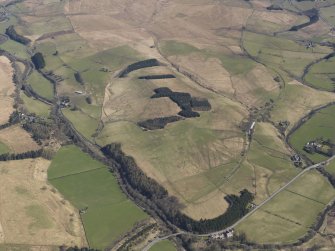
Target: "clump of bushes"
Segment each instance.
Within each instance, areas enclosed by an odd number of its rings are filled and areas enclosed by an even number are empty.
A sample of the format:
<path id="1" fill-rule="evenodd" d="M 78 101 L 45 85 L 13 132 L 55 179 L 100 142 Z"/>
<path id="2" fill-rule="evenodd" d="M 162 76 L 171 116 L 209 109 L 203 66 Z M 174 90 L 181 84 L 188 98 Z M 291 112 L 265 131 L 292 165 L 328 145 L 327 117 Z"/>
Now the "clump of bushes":
<path id="1" fill-rule="evenodd" d="M 169 117 L 164 117 L 152 119 L 147 120 L 139 122 L 138 123 L 139 126 L 148 130 L 152 130 L 161 129 L 165 128 L 165 127 L 168 123 L 172 123 L 183 119 L 179 116 L 171 116 Z"/>
<path id="2" fill-rule="evenodd" d="M 74 76 L 77 82 L 81 84 L 82 85 L 84 85 L 85 82 L 80 73 L 81 72 L 76 72 L 75 71 Z"/>

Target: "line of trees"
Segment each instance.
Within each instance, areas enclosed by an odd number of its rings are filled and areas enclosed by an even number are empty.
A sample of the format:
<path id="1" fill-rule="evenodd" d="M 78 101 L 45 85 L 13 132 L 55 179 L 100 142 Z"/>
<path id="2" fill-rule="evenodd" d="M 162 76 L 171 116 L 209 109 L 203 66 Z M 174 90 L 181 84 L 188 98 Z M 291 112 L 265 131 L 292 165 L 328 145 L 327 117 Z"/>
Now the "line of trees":
<path id="1" fill-rule="evenodd" d="M 8 35 L 9 38 L 15 41 L 24 45 L 28 45 L 31 41 L 31 40 L 17 33 L 13 25 L 11 25 L 6 29 L 5 34 Z"/>
<path id="2" fill-rule="evenodd" d="M 310 25 L 316 23 L 319 19 L 319 12 L 318 10 L 313 8 L 313 9 L 308 10 L 303 13 L 304 15 L 308 16 L 310 20 L 308 22 L 298 25 L 291 27 L 292 28 L 288 31 L 297 31 Z"/>
<path id="3" fill-rule="evenodd" d="M 126 155 L 122 152 L 120 144 L 109 144 L 101 149 L 106 157 L 112 159 L 118 163 L 117 170 L 122 180 L 139 193 L 155 204 L 164 214 L 165 219 L 181 229 L 198 233 L 206 233 L 220 230 L 231 225 L 243 216 L 248 212 L 248 205 L 253 201 L 253 194 L 246 190 L 241 191 L 239 196 L 235 195 L 229 195 L 225 197 L 230 206 L 225 213 L 213 219 L 204 219 L 197 221 L 189 217 L 181 212 L 182 205 L 181 205 L 176 197 L 169 196 L 167 190 L 160 185 L 156 181 L 145 175 L 143 171 L 138 167 L 135 161 L 132 157 Z"/>
<path id="4" fill-rule="evenodd" d="M 177 78 L 174 75 L 170 74 L 162 74 L 160 75 L 150 75 L 142 76 L 138 77 L 138 79 L 153 80 L 166 79 L 170 79 Z"/>
<path id="5" fill-rule="evenodd" d="M 61 251 L 101 251 L 98 249 L 94 249 L 86 247 L 84 247 L 80 248 L 76 246 L 72 247 L 60 246 L 59 249 Z"/>
<path id="6" fill-rule="evenodd" d="M 130 72 L 144 68 L 150 67 L 159 66 L 161 65 L 159 61 L 156 59 L 147 59 L 149 60 L 145 60 L 137 62 L 128 66 L 127 67 L 126 69 L 120 72 L 119 77 L 122 78 L 126 77 Z"/>
<path id="7" fill-rule="evenodd" d="M 25 159 L 34 158 L 38 158 L 43 156 L 43 149 L 39 149 L 39 150 L 32 151 L 28 151 L 23 153 L 15 154 L 17 153 L 7 153 L 0 155 L 0 161 L 20 160 Z"/>

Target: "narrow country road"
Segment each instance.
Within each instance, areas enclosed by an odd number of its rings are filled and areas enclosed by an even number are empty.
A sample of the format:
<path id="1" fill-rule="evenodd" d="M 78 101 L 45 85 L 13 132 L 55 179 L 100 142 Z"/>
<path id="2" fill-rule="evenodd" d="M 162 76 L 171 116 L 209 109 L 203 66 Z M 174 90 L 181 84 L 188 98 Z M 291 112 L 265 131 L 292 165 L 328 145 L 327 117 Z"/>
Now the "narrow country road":
<path id="1" fill-rule="evenodd" d="M 313 165 L 306 168 L 299 173 L 287 183 L 271 195 L 265 200 L 259 204 L 255 206 L 252 210 L 232 225 L 224 229 L 219 231 L 206 234 L 194 234 L 186 232 L 181 232 L 169 235 L 163 237 L 157 238 L 145 247 L 142 251 L 147 251 L 153 246 L 159 242 L 163 240 L 165 240 L 171 237 L 181 235 L 191 235 L 201 237 L 206 237 L 210 236 L 214 234 L 221 234 L 225 232 L 230 229 L 234 228 L 246 219 L 271 200 L 277 195 L 284 190 L 289 186 L 295 181 L 307 172 L 314 169 L 328 165 L 331 161 L 335 159 L 335 155 L 333 156 L 327 160 Z"/>

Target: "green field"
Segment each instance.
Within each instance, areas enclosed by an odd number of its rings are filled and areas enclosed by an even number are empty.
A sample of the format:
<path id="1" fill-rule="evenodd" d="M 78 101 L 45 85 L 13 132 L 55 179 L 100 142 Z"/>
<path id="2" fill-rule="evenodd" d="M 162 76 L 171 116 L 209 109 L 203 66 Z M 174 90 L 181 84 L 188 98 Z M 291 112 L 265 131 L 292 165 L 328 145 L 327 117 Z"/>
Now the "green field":
<path id="1" fill-rule="evenodd" d="M 297 180 L 273 199 L 253 214 L 237 227 L 237 231 L 246 233 L 248 239 L 260 243 L 289 243 L 295 241 L 304 235 L 315 222 L 317 216 L 335 196 L 335 191 L 327 179 L 316 171 L 310 171 Z"/>
<path id="2" fill-rule="evenodd" d="M 21 93 L 20 96 L 24 103 L 24 105 L 28 111 L 28 112 L 33 113 L 34 113 L 39 116 L 44 117 L 48 117 L 50 113 L 50 106 L 38 100 L 31 98 L 27 96 L 23 93 Z"/>
<path id="3" fill-rule="evenodd" d="M 63 109 L 62 111 L 65 116 L 74 126 L 83 136 L 90 140 L 93 138 L 99 123 L 97 119 L 93 118 L 81 111 L 73 111 L 69 109 Z"/>
<path id="4" fill-rule="evenodd" d="M 13 55 L 22 59 L 30 59 L 30 55 L 27 50 L 27 48 L 23 45 L 19 43 L 12 40 L 9 40 L 4 43 L 0 45 L 0 49 L 7 51 Z"/>
<path id="5" fill-rule="evenodd" d="M 54 96 L 53 89 L 53 87 L 51 83 L 41 75 L 37 72 L 35 71 L 29 76 L 28 81 L 28 82 L 35 92 L 41 96 L 50 100 L 52 100 Z"/>
<path id="6" fill-rule="evenodd" d="M 328 60 L 324 60 L 312 66 L 309 71 L 305 78 L 308 84 L 312 86 L 313 87 L 318 88 L 322 90 L 331 91 L 331 92 L 335 91 L 335 74 L 334 70 L 335 66 L 335 57 L 333 57 Z"/>
<path id="7" fill-rule="evenodd" d="M 147 218 L 147 215 L 142 211 L 122 193 L 115 177 L 108 171 L 107 167 L 92 159 L 75 146 L 72 145 L 61 148 L 54 158 L 48 172 L 48 176 L 50 183 L 56 187 L 76 208 L 81 209 L 88 207 L 87 212 L 82 215 L 84 226 L 90 247 L 102 249 L 107 247 L 121 235 L 130 230 L 135 223 Z"/>
<path id="8" fill-rule="evenodd" d="M 167 240 L 164 240 L 156 244 L 151 248 L 150 247 L 150 251 L 175 251 L 177 250 L 173 243 L 171 241 Z"/>
<path id="9" fill-rule="evenodd" d="M 0 154 L 4 154 L 9 152 L 10 150 L 8 146 L 1 142 L 0 143 Z"/>
<path id="10" fill-rule="evenodd" d="M 289 141 L 294 148 L 299 152 L 305 155 L 314 162 L 319 162 L 324 160 L 328 158 L 328 157 L 316 153 L 312 154 L 307 153 L 303 149 L 304 145 L 309 141 L 314 140 L 318 138 L 323 138 L 324 140 L 328 139 L 335 143 L 335 105 L 326 108 L 321 110 L 314 115 L 297 130 L 295 131 L 289 139 Z"/>

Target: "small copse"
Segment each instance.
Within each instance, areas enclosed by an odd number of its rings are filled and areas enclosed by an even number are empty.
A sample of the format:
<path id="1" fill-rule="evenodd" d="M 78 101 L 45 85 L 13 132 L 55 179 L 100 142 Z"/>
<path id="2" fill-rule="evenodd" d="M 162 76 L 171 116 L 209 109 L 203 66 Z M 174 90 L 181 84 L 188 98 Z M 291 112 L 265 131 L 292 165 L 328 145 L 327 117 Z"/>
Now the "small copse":
<path id="1" fill-rule="evenodd" d="M 164 117 L 152 119 L 147 120 L 139 122 L 138 123 L 139 126 L 147 130 L 152 130 L 163 129 L 168 123 L 172 123 L 183 119 L 182 117 L 178 116 L 170 116 L 168 117 Z"/>
<path id="2" fill-rule="evenodd" d="M 43 56 L 42 53 L 38 52 L 34 54 L 31 58 L 31 59 L 37 70 L 42 69 L 45 67 L 45 61 Z"/>

